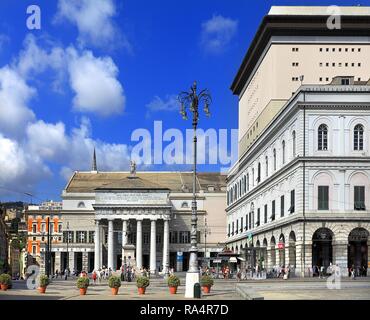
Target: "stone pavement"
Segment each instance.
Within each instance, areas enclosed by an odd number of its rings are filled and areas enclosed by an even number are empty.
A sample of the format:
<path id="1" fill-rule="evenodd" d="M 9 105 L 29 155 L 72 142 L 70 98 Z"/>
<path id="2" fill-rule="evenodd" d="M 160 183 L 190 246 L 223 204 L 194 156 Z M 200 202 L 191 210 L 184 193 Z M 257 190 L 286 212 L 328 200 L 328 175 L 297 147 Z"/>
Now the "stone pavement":
<path id="1" fill-rule="evenodd" d="M 179 287 L 177 295 L 170 295 L 168 288 L 163 279 L 151 279 L 151 284 L 147 289 L 147 293 L 143 296 L 138 295 L 135 282 L 128 283 L 123 281 L 118 296 L 113 296 L 106 280 L 99 284 L 95 285 L 91 284 L 89 288 L 86 296 L 80 296 L 76 284 L 76 279 L 62 280 L 54 280 L 47 289 L 47 293 L 43 295 L 36 290 L 27 290 L 25 281 L 14 281 L 12 289 L 6 292 L 0 291 L 0 300 L 149 300 L 185 300 L 184 296 L 185 290 L 185 279 L 181 278 L 182 286 Z M 302 279 L 297 278 L 288 280 L 274 279 L 254 281 L 249 280 L 241 283 L 249 289 L 263 296 L 265 300 L 370 300 L 370 278 L 365 278 L 353 280 L 345 278 L 341 281 L 341 289 L 337 290 L 328 290 L 325 279 L 310 278 Z M 201 296 L 205 300 L 240 300 L 241 298 L 235 291 L 237 283 L 235 280 L 221 280 L 216 279 L 210 294 Z"/>

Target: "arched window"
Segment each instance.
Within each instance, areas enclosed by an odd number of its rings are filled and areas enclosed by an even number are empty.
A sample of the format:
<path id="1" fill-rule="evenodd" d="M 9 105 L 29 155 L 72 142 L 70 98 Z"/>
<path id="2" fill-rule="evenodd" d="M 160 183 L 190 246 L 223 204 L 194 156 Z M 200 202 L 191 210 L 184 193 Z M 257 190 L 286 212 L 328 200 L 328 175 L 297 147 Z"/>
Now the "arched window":
<path id="1" fill-rule="evenodd" d="M 261 180 L 261 165 L 262 164 L 258 163 L 258 171 L 257 182 L 258 184 Z"/>
<path id="2" fill-rule="evenodd" d="M 269 171 L 267 170 L 269 170 L 268 165 L 268 156 L 266 156 L 265 159 L 265 173 L 267 178 L 268 176 Z"/>
<path id="3" fill-rule="evenodd" d="M 274 170 L 275 172 L 277 168 L 276 157 L 276 149 L 274 149 L 273 152 L 273 164 Z"/>
<path id="4" fill-rule="evenodd" d="M 293 158 L 297 157 L 296 156 L 296 133 L 294 130 L 292 133 L 292 148 Z"/>
<path id="5" fill-rule="evenodd" d="M 285 164 L 285 142 L 283 139 L 282 144 L 282 164 Z"/>
<path id="6" fill-rule="evenodd" d="M 188 202 L 183 202 L 181 206 L 181 208 L 189 208 Z"/>
<path id="7" fill-rule="evenodd" d="M 85 208 L 85 203 L 81 201 L 81 202 L 78 203 L 78 208 Z"/>
<path id="8" fill-rule="evenodd" d="M 321 124 L 318 129 L 318 150 L 323 151 L 327 151 L 328 149 L 328 129 L 327 125 L 323 124 Z"/>
<path id="9" fill-rule="evenodd" d="M 357 151 L 362 151 L 364 148 L 364 129 L 363 125 L 359 124 L 355 126 L 354 131 L 354 150 Z"/>

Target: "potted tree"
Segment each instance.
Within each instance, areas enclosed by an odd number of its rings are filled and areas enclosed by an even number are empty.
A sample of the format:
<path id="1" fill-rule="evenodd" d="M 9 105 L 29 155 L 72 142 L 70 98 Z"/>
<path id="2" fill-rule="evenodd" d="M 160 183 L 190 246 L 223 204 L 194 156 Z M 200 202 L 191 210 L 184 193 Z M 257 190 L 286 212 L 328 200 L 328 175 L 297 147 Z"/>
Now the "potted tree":
<path id="1" fill-rule="evenodd" d="M 80 291 L 80 295 L 86 295 L 86 292 L 89 285 L 89 278 L 87 277 L 79 277 L 77 281 L 77 287 L 78 287 Z"/>
<path id="2" fill-rule="evenodd" d="M 0 275 L 0 280 L 1 290 L 5 291 L 9 289 L 7 288 L 10 288 L 12 284 L 11 277 L 9 274 L 5 274 L 5 273 Z"/>
<path id="3" fill-rule="evenodd" d="M 113 295 L 117 295 L 118 293 L 119 288 L 121 285 L 121 281 L 120 277 L 111 275 L 108 280 L 108 284 L 111 289 Z"/>
<path id="4" fill-rule="evenodd" d="M 177 276 L 173 275 L 172 275 L 168 277 L 167 282 L 169 289 L 171 294 L 176 294 L 178 286 L 180 286 L 180 280 Z"/>
<path id="5" fill-rule="evenodd" d="M 50 282 L 49 277 L 45 275 L 41 275 L 39 279 L 39 288 L 38 288 L 40 293 L 44 294 L 46 291 L 47 286 L 51 283 Z"/>
<path id="6" fill-rule="evenodd" d="M 203 275 L 201 279 L 201 285 L 204 293 L 209 293 L 211 288 L 214 284 L 214 282 L 212 278 L 208 275 Z"/>
<path id="7" fill-rule="evenodd" d="M 148 277 L 143 276 L 139 276 L 138 278 L 137 276 L 137 285 L 139 294 L 141 295 L 145 294 L 146 288 L 147 287 L 149 286 L 150 282 Z"/>

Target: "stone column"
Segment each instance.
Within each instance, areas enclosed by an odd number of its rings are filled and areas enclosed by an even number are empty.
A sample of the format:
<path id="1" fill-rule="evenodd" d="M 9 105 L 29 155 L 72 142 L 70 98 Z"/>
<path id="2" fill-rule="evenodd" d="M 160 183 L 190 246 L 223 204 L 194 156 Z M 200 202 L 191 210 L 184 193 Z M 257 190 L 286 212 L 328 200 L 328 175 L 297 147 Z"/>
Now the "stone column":
<path id="1" fill-rule="evenodd" d="M 88 258 L 88 252 L 82 252 L 82 270 L 88 273 L 89 272 L 88 268 L 89 270 L 88 261 L 89 263 Z"/>
<path id="2" fill-rule="evenodd" d="M 101 221 L 97 220 L 95 222 L 95 228 L 94 241 L 95 241 L 94 245 L 95 249 L 94 256 L 94 269 L 96 270 L 100 269 L 101 265 L 101 237 L 100 226 L 100 222 Z"/>
<path id="3" fill-rule="evenodd" d="M 55 253 L 55 272 L 57 269 L 60 273 L 62 271 L 61 268 L 61 252 L 57 251 Z"/>
<path id="4" fill-rule="evenodd" d="M 150 272 L 151 274 L 155 274 L 156 272 L 156 220 L 151 220 L 151 228 L 150 247 Z"/>
<path id="5" fill-rule="evenodd" d="M 136 245 L 136 265 L 138 269 L 142 268 L 142 239 L 142 220 L 137 220 L 137 226 Z"/>
<path id="6" fill-rule="evenodd" d="M 266 261 L 265 263 L 267 271 L 271 271 L 273 267 L 272 262 L 271 253 L 271 249 L 269 248 L 267 248 L 267 252 Z"/>
<path id="7" fill-rule="evenodd" d="M 342 277 L 343 276 L 347 276 L 348 274 L 347 270 L 348 260 L 348 242 L 346 241 L 336 241 L 332 243 L 333 247 L 333 260 L 335 261 L 332 261 L 333 265 L 337 265 L 336 264 L 340 267 Z"/>
<path id="8" fill-rule="evenodd" d="M 127 232 L 128 226 L 128 221 L 126 220 L 122 220 L 122 263 L 123 265 L 125 255 L 125 251 L 124 247 L 127 245 L 128 241 L 128 236 Z"/>
<path id="9" fill-rule="evenodd" d="M 108 268 L 110 268 L 114 271 L 114 230 L 113 220 L 108 220 Z"/>
<path id="10" fill-rule="evenodd" d="M 165 269 L 169 267 L 169 220 L 164 220 L 164 228 L 163 247 L 163 271 L 165 274 L 167 270 Z"/>
<path id="11" fill-rule="evenodd" d="M 69 261 L 67 262 L 69 262 L 68 266 L 70 270 L 71 274 L 72 272 L 72 271 L 76 269 L 75 266 L 75 253 L 72 248 L 71 248 L 69 252 L 68 253 Z"/>

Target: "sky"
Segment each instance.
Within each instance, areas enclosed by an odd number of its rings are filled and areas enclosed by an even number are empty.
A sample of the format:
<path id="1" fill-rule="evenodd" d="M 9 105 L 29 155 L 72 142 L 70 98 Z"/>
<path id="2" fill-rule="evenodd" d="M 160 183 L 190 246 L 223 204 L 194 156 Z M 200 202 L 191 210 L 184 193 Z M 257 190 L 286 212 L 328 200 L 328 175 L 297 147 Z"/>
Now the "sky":
<path id="1" fill-rule="evenodd" d="M 132 134 L 139 129 L 148 131 L 153 139 L 149 147 L 151 151 L 159 140 L 154 137 L 154 123 L 159 120 L 164 130 L 177 129 L 183 132 L 191 127 L 191 121 L 185 121 L 180 117 L 177 96 L 181 91 L 187 91 L 196 79 L 200 90 L 207 88 L 212 95 L 211 117 L 200 116 L 199 125 L 200 129 L 227 129 L 229 144 L 223 148 L 231 153 L 231 130 L 236 129 L 238 124 L 237 99 L 230 90 L 230 86 L 261 21 L 272 5 L 354 5 L 353 0 L 319 1 L 179 0 L 144 1 L 140 0 L 0 0 L 0 202 L 14 200 L 40 202 L 46 200 L 59 200 L 63 189 L 74 171 L 91 170 L 93 149 L 96 149 L 98 169 L 104 171 L 129 170 L 132 151 L 140 141 L 133 141 Z M 140 163 L 138 158 L 138 170 L 191 170 L 190 164 L 152 163 Z M 40 28 L 30 29 L 29 19 L 36 11 L 26 11 L 30 5 L 37 5 L 40 10 Z M 199 166 L 199 171 L 219 171 L 223 163 L 205 163 Z M 370 5 L 370 1 L 357 0 L 355 4 Z M 31 27 L 38 21 L 32 20 Z"/>

